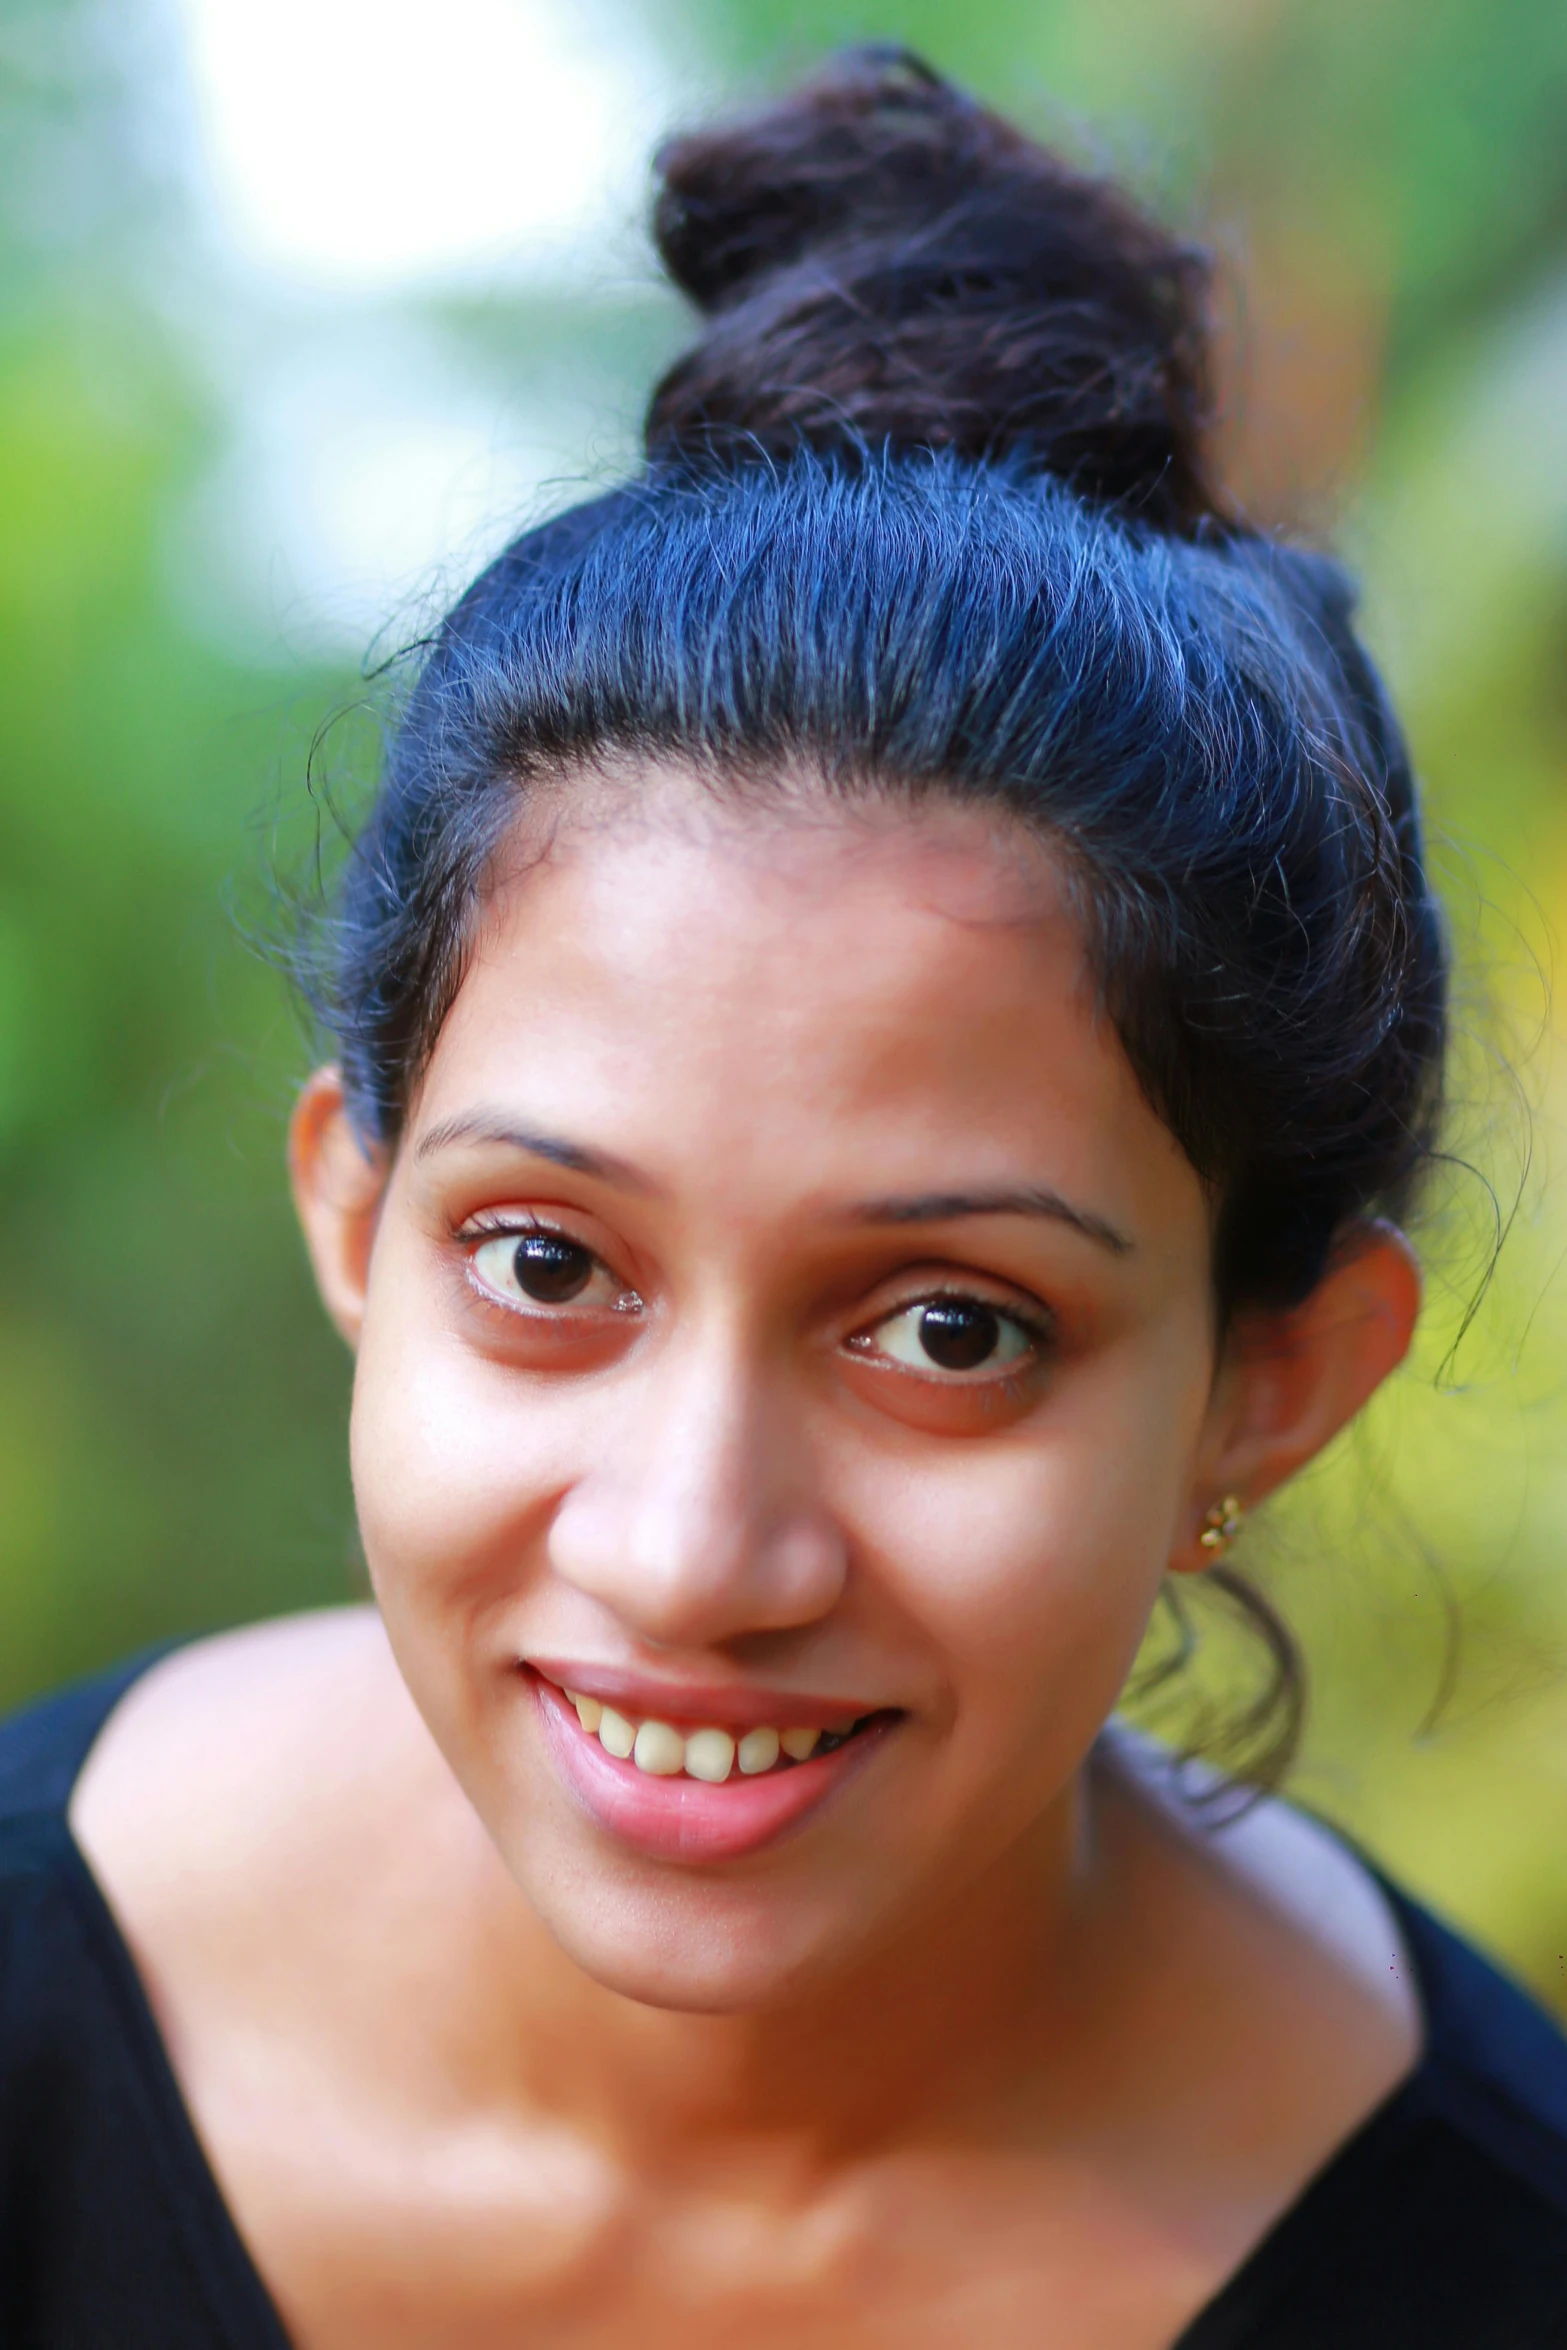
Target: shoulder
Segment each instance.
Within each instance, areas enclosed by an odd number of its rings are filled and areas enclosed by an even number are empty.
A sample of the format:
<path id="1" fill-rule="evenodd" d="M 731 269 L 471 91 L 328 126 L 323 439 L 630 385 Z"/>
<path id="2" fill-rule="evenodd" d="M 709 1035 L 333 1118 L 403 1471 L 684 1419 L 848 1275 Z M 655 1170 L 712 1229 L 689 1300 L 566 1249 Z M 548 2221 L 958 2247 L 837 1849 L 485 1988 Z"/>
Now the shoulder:
<path id="1" fill-rule="evenodd" d="M 1392 2004 L 1404 2004 L 1418 2031 L 1418 2064 L 1410 2066 L 1408 2104 L 1466 2145 L 1474 2159 L 1535 2191 L 1559 2216 L 1553 2234 L 1567 2264 L 1567 2040 L 1559 2024 L 1499 1963 L 1381 1875 L 1324 1824 L 1284 1803 L 1269 1801 L 1220 1836 L 1251 1887 L 1335 1960 Z"/>
<path id="2" fill-rule="evenodd" d="M 1190 2339 L 1189 2350 L 1229 2350 L 1238 2343 L 1332 2341 L 1338 2350 L 1421 2350 L 1493 2342 L 1512 2350 L 1540 2350 L 1567 2339 L 1567 2044 L 1554 2021 L 1492 1961 L 1384 1879 L 1325 1824 L 1272 1799 L 1217 1827 L 1184 1801 L 1158 1751 L 1117 1735 L 1114 1758 L 1150 1813 L 1163 1821 L 1186 1891 L 1162 1913 L 1196 1942 L 1227 2018 L 1238 2018 L 1239 2076 L 1264 2083 L 1281 2048 L 1300 2069 L 1303 2104 L 1310 2080 L 1330 2081 L 1349 2050 L 1352 2097 L 1262 2243 Z"/>
<path id="3" fill-rule="evenodd" d="M 190 1819 L 241 1775 L 253 1789 L 262 1782 L 286 1803 L 291 1783 L 316 1774 L 331 1747 L 362 1756 L 377 1727 L 384 1739 L 407 1734 L 417 1720 L 373 1610 L 359 1606 L 284 1619 L 193 1642 L 143 1652 L 106 1671 L 27 1704 L 0 1720 L 0 1832 L 29 1820 L 70 1816 L 72 1829 L 89 1828 L 154 1796 L 158 1820 Z"/>
<path id="4" fill-rule="evenodd" d="M 1401 2078 L 1418 2082 L 1425 2097 L 1440 2083 L 1445 2106 L 1480 2130 L 1485 2117 L 1515 2116 L 1539 2151 L 1541 2179 L 1557 2177 L 1550 2149 L 1567 2150 L 1567 2041 L 1556 2021 L 1495 1962 L 1384 1877 L 1330 1826 L 1284 1801 L 1267 1797 L 1227 1819 L 1204 1800 L 1217 1786 L 1171 1771 L 1160 1749 L 1117 1728 L 1114 1759 L 1144 1802 L 1175 1831 L 1189 1867 L 1207 1889 L 1197 1913 L 1210 1921 L 1215 1907 L 1253 1920 L 1252 1951 L 1270 1943 L 1305 1954 L 1315 1979 L 1331 1983 L 1363 2014 L 1378 2017 Z M 1488 2130 L 1488 2141 L 1500 2147 L 1504 2132 Z M 1561 2193 L 1567 2211 L 1567 2172 L 1561 2173 Z M 1213 1933 L 1209 1948 L 1224 1949 L 1224 1938 Z"/>
<path id="5" fill-rule="evenodd" d="M 1549 2016 L 1473 1947 L 1394 1890 L 1391 1898 L 1422 2000 L 1427 2038 L 1418 2067 L 1314 2181 L 1226 2298 L 1213 2339 L 1196 2334 L 1188 2350 L 1217 2350 L 1233 2341 L 1329 2341 L 1344 2350 L 1449 2350 L 1494 2344 L 1501 2350 L 1553 2350 L 1567 2338 L 1567 2044 Z M 1251 2330 L 1226 2330 L 1236 2316 Z"/>
<path id="6" fill-rule="evenodd" d="M 164 1655 L 134 1680 L 107 1716 L 86 1760 L 70 1801 L 77 1827 L 103 1821 L 142 1794 L 156 1791 L 165 1817 L 185 1816 L 243 1782 L 256 1794 L 271 1790 L 283 1802 L 299 1778 L 319 1770 L 331 1745 L 358 1752 L 366 1735 L 388 1729 L 387 1714 L 401 1688 L 378 1617 L 369 1607 L 351 1607 L 269 1621 L 191 1643 Z"/>
<path id="7" fill-rule="evenodd" d="M 378 1616 L 366 1607 L 293 1618 L 198 1643 L 167 1658 L 137 1682 L 111 1714 L 83 1769 L 69 1808 L 74 1839 L 117 1923 L 186 2088 L 201 2096 L 200 2071 L 216 2051 L 231 2054 L 237 2018 L 276 2044 L 342 2035 L 335 2002 L 369 1995 L 399 1969 L 416 1971 L 442 1921 L 456 1914 L 472 1883 L 501 1871 L 497 1856 L 408 1695 Z"/>
<path id="8" fill-rule="evenodd" d="M 1378 1878 L 1346 1844 L 1322 1824 L 1274 1796 L 1252 1800 L 1200 1766 L 1177 1764 L 1163 1747 L 1117 1722 L 1103 1745 L 1109 1784 L 1130 1808 L 1173 1934 L 1199 1974 L 1213 1982 L 1226 2009 L 1249 2014 L 1260 2036 L 1293 2043 L 1321 2035 L 1342 2049 L 1359 2046 L 1364 2060 L 1361 2087 L 1369 2102 L 1379 2082 L 1387 2089 L 1411 2070 L 1420 2055 L 1423 2029 L 1420 1990 L 1397 1908 Z"/>
<path id="9" fill-rule="evenodd" d="M 109 1715 L 87 1758 L 70 1799 L 70 1827 L 95 1874 L 124 1921 L 173 1927 L 221 1912 L 226 1889 L 251 1888 L 241 1907 L 252 1913 L 262 1888 L 270 1899 L 364 1849 L 367 1811 L 445 1779 L 445 1773 L 393 1661 L 379 1618 L 370 1608 L 350 1608 L 280 1620 L 202 1641 L 167 1656 L 135 1681 Z"/>

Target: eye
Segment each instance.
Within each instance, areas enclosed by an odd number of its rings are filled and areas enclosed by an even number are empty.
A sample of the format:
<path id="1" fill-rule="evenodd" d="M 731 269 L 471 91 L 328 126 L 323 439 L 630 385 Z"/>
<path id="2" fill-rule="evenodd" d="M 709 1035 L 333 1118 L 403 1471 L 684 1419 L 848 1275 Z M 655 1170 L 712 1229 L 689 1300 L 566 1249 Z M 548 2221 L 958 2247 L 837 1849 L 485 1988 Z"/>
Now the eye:
<path id="1" fill-rule="evenodd" d="M 1039 1357 L 1045 1334 L 1018 1316 L 976 1297 L 946 1296 L 923 1300 L 903 1308 L 851 1342 L 859 1352 L 875 1353 L 912 1370 L 960 1375 L 994 1374 Z"/>
<path id="2" fill-rule="evenodd" d="M 640 1303 L 585 1246 L 560 1233 L 536 1228 L 523 1233 L 512 1231 L 489 1236 L 474 1250 L 471 1262 L 476 1276 L 488 1290 L 512 1303 L 549 1307 L 574 1305 L 632 1312 Z"/>

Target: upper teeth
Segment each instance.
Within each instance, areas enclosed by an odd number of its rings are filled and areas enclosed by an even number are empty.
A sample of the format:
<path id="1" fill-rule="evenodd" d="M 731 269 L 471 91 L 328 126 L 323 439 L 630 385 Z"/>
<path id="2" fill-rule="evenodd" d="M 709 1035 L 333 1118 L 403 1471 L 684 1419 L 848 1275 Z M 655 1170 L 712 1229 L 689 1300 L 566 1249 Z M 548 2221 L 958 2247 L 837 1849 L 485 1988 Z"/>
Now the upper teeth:
<path id="1" fill-rule="evenodd" d="M 754 1728 L 738 1738 L 720 1727 L 702 1727 L 685 1734 L 664 1721 L 649 1718 L 637 1723 L 593 1697 L 566 1690 L 584 1731 L 597 1736 L 607 1752 L 620 1759 L 629 1759 L 643 1772 L 657 1776 L 687 1775 L 710 1783 L 723 1783 L 735 1768 L 748 1777 L 772 1770 L 781 1754 L 798 1763 L 807 1760 L 825 1736 L 844 1737 L 854 1725 L 851 1720 L 828 1734 L 813 1727 Z"/>

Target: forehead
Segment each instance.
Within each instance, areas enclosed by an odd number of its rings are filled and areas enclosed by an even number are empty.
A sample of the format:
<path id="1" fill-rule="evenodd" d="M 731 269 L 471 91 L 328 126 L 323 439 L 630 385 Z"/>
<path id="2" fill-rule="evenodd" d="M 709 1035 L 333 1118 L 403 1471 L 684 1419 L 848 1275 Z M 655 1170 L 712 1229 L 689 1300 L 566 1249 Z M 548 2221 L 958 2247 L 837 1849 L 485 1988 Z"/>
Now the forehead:
<path id="1" fill-rule="evenodd" d="M 805 791 L 756 806 L 722 804 L 679 773 L 655 774 L 565 808 L 560 820 L 524 831 L 501 866 L 468 970 L 415 1105 L 415 1129 L 470 1112 L 478 1100 L 633 1160 L 661 1183 L 698 1179 L 777 1197 L 928 1181 L 940 1160 L 968 1181 L 1028 1176 L 1091 1193 L 1100 1213 L 1147 1225 L 1160 1187 L 1179 1186 L 1183 1213 L 1201 1196 L 1194 1173 L 1142 1095 L 1112 1028 L 1099 1012 L 1064 871 L 1045 845 L 1003 817 L 938 801 L 916 808 L 868 799 L 846 807 Z"/>

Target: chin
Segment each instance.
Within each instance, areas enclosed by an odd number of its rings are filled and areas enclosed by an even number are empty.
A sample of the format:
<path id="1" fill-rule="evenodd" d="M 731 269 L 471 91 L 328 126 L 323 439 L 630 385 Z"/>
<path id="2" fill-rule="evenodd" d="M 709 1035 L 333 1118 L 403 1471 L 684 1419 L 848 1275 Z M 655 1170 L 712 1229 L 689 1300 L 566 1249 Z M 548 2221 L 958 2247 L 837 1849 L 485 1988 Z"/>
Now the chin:
<path id="1" fill-rule="evenodd" d="M 582 1872 L 566 1891 L 560 1874 L 539 1888 L 522 1879 L 523 1889 L 544 1926 L 571 1961 L 600 1986 L 646 2006 L 690 2013 L 735 2014 L 787 2007 L 842 1970 L 848 1953 L 868 1939 L 866 1918 L 830 1917 L 827 1905 L 777 1887 L 723 1886 L 697 1881 L 629 1884 L 609 1879 L 595 1886 Z"/>

